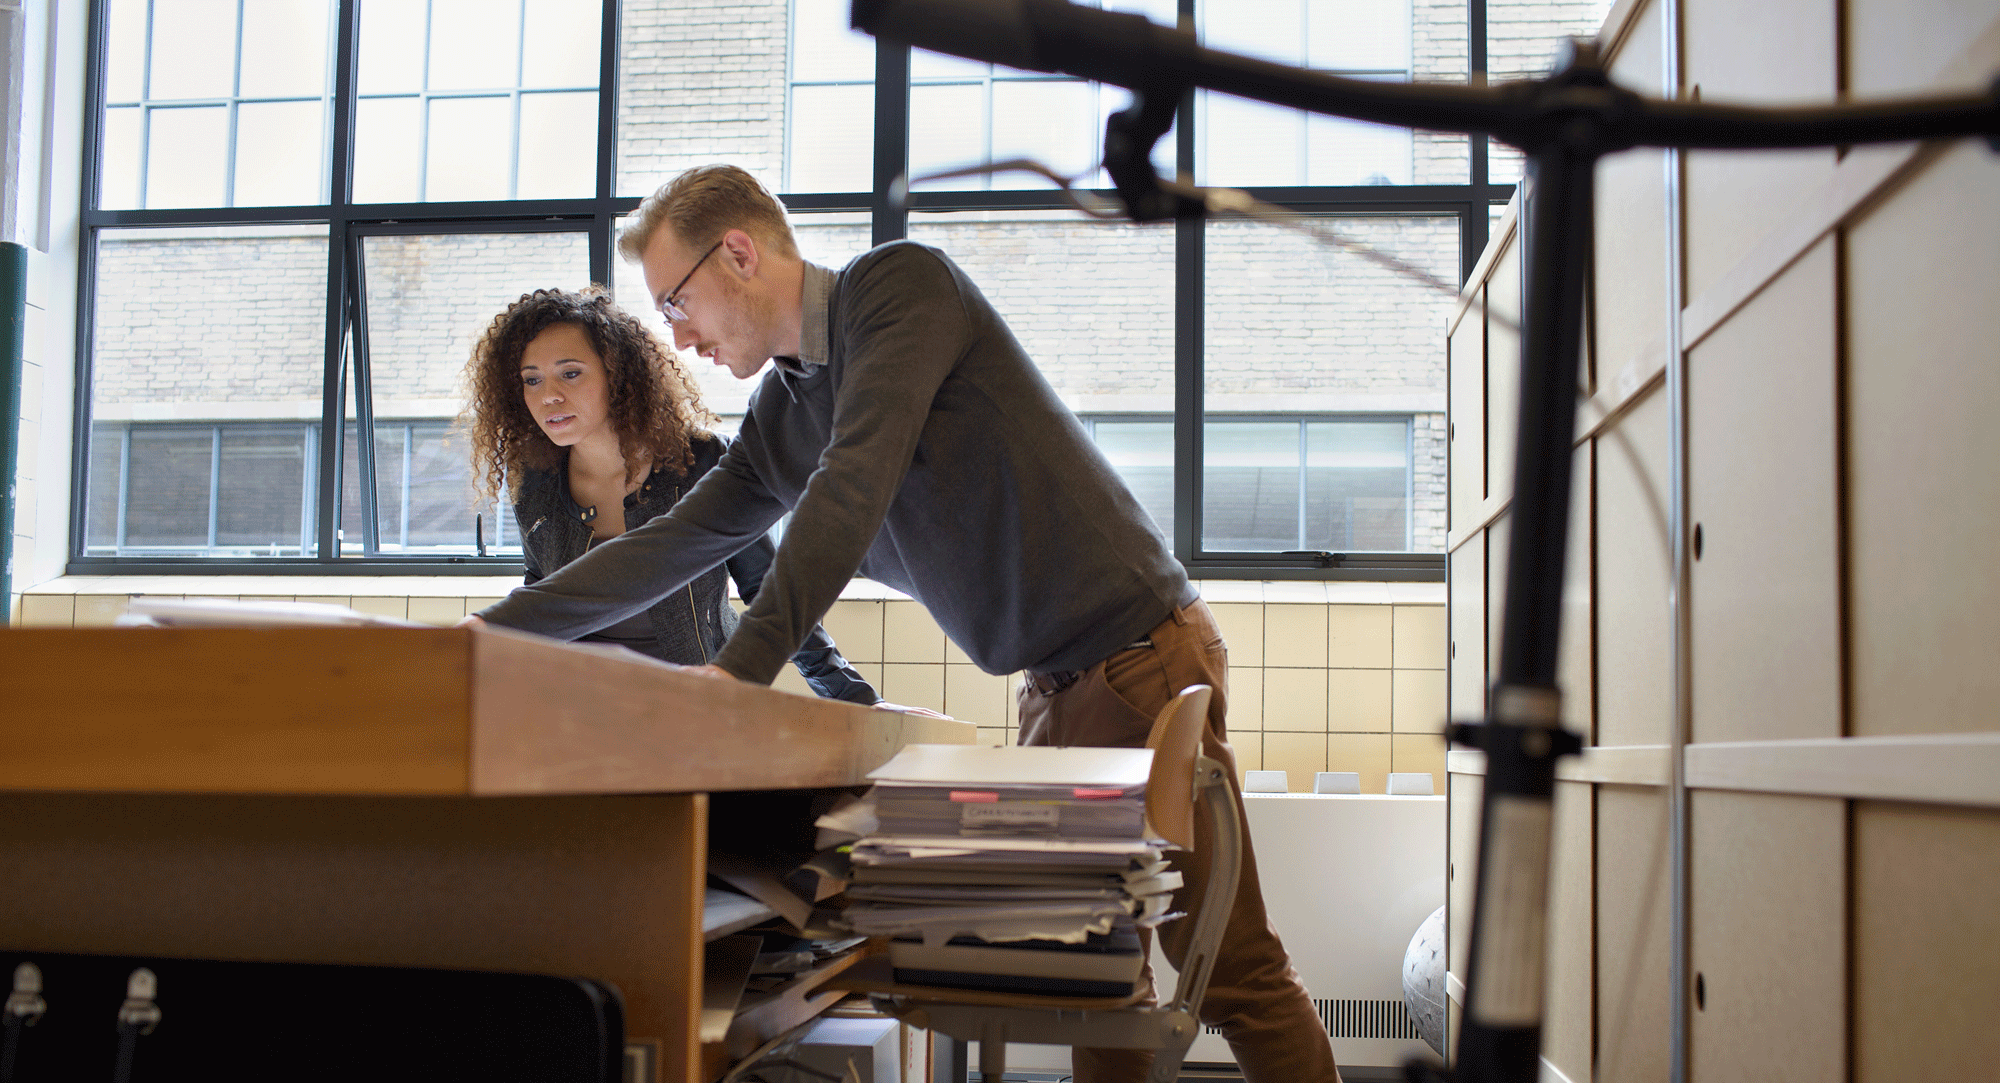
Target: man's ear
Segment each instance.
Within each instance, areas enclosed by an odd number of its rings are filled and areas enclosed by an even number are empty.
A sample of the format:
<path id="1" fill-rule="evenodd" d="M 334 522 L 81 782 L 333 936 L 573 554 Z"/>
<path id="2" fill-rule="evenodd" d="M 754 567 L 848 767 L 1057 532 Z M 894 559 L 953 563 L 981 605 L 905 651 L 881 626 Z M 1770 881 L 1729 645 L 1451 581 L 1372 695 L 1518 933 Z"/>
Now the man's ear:
<path id="1" fill-rule="evenodd" d="M 756 239 L 741 229 L 731 229 L 724 234 L 722 248 L 718 255 L 724 258 L 725 265 L 741 280 L 747 280 L 755 276 L 761 260 L 761 253 Z"/>

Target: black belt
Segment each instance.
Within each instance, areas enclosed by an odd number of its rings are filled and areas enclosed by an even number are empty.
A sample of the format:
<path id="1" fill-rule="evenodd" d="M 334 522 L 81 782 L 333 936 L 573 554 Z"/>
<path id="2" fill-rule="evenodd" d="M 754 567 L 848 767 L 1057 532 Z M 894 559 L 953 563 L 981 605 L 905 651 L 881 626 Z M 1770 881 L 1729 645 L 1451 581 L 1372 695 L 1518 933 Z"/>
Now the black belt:
<path id="1" fill-rule="evenodd" d="M 1025 678 L 1028 685 L 1044 696 L 1052 696 L 1065 690 L 1081 680 L 1088 670 L 1067 670 L 1043 672 L 1026 671 Z M 1107 658 L 1135 649 L 1150 648 L 1154 645 L 1149 635 L 1112 652 Z"/>

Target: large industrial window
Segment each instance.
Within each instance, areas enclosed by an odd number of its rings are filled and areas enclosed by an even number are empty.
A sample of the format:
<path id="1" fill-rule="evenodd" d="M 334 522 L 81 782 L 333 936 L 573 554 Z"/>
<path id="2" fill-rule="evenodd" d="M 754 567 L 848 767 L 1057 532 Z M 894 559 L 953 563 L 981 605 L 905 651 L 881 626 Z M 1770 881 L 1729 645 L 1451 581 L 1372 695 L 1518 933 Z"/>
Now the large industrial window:
<path id="1" fill-rule="evenodd" d="M 602 282 L 657 327 L 636 272 L 612 258 L 615 227 L 643 195 L 684 167 L 717 161 L 740 163 L 785 197 L 807 257 L 836 267 L 873 244 L 904 235 L 946 249 L 986 291 L 1197 575 L 1440 577 L 1444 537 L 1443 322 L 1450 296 L 1281 227 L 1235 222 L 1141 227 L 1083 219 L 1033 176 L 999 172 L 917 184 L 907 210 L 885 198 L 891 178 L 1031 157 L 1099 188 L 1103 118 L 1128 100 L 1120 89 L 891 47 L 848 31 L 845 0 L 95 0 L 81 279 L 74 571 L 487 571 L 519 559 L 505 506 L 475 506 L 453 420 L 461 406 L 457 374 L 485 321 L 526 289 Z M 1511 183 L 1512 161 L 1480 139 L 1368 127 L 1198 93 L 1154 155 L 1159 168 L 1235 186 L 1452 283 L 1468 270 Z M 1100 0 L 1163 22 L 1183 20 L 1219 47 L 1370 79 L 1466 81 L 1475 70 L 1525 71 L 1552 54 L 1556 35 L 1594 30 L 1605 0 L 1230 0 Z M 750 387 L 693 362 L 712 407 L 739 414 Z"/>

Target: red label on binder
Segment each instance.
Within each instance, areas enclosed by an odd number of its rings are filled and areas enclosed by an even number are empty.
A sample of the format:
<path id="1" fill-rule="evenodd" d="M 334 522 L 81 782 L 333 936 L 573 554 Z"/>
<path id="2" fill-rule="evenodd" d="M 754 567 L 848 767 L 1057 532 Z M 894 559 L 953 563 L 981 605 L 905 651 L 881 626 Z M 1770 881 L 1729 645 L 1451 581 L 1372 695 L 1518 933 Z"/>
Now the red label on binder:
<path id="1" fill-rule="evenodd" d="M 996 792 L 969 791 L 951 791 L 948 798 L 953 802 L 994 803 L 1000 799 Z"/>

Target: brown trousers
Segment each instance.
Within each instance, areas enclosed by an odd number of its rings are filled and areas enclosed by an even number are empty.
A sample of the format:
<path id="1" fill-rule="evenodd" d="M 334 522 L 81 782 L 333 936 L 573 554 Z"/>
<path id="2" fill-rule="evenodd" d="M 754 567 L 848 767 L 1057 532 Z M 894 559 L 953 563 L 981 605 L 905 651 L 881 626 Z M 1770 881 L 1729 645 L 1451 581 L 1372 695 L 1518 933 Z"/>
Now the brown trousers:
<path id="1" fill-rule="evenodd" d="M 1226 739 L 1227 649 L 1208 607 L 1200 599 L 1173 614 L 1150 633 L 1151 646 L 1122 650 L 1095 666 L 1069 687 L 1048 695 L 1025 681 L 1019 692 L 1020 744 L 1136 747 L 1144 744 L 1157 714 L 1182 688 L 1199 683 L 1213 687 L 1202 743 L 1202 752 L 1225 767 L 1242 816 L 1235 759 Z M 1221 1029 L 1248 1083 L 1339 1083 L 1327 1032 L 1266 915 L 1246 820 L 1239 885 L 1200 1011 L 1203 1022 Z M 1151 1051 L 1078 1048 L 1073 1052 L 1075 1083 L 1143 1083 L 1152 1060 Z M 1184 887 L 1176 894 L 1175 909 L 1193 910 L 1206 887 L 1210 841 L 1207 818 L 1198 816 L 1194 851 L 1175 854 L 1174 865 L 1184 873 Z M 1178 968 L 1184 961 L 1194 922 L 1183 918 L 1160 927 L 1164 954 Z"/>

